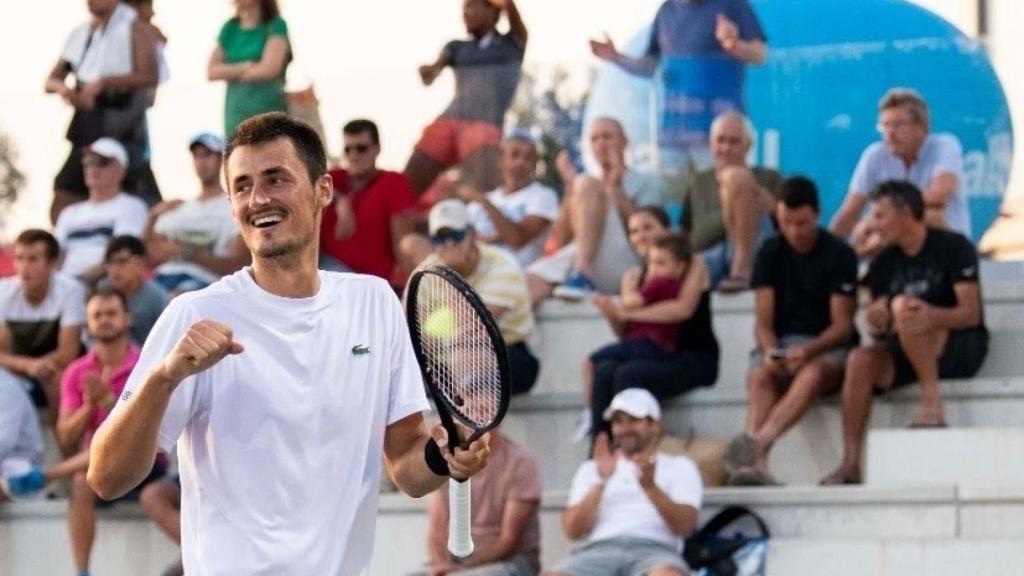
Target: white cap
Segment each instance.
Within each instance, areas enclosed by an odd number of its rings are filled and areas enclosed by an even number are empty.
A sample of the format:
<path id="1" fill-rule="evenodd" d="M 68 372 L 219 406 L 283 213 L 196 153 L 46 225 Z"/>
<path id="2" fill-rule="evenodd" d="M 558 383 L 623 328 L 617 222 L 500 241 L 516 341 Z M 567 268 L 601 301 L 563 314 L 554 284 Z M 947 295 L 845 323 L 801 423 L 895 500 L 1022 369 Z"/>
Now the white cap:
<path id="1" fill-rule="evenodd" d="M 103 137 L 86 147 L 86 150 L 100 156 L 115 160 L 122 166 L 128 166 L 128 155 L 126 150 L 122 144 L 113 138 Z"/>
<path id="2" fill-rule="evenodd" d="M 191 137 L 189 141 L 189 148 L 190 150 L 195 146 L 200 144 L 212 152 L 217 153 L 222 153 L 224 150 L 224 141 L 218 136 L 210 132 L 202 132 Z"/>
<path id="3" fill-rule="evenodd" d="M 469 225 L 469 216 L 465 203 L 457 199 L 448 199 L 437 203 L 429 212 L 428 223 L 429 233 L 432 235 L 445 228 L 458 231 L 465 230 Z"/>
<path id="4" fill-rule="evenodd" d="M 655 397 L 648 390 L 641 388 L 629 388 L 618 393 L 603 414 L 604 421 L 611 420 L 614 412 L 619 411 L 626 413 L 635 418 L 650 418 L 655 421 L 660 421 L 661 415 L 660 405 Z"/>

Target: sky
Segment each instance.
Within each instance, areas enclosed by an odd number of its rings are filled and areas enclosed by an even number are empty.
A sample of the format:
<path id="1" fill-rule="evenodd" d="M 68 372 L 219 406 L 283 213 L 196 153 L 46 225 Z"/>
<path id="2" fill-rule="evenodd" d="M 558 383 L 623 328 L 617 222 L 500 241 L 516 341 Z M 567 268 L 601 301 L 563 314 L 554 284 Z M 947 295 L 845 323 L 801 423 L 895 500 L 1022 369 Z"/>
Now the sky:
<path id="1" fill-rule="evenodd" d="M 452 77 L 448 71 L 431 88 L 421 86 L 416 71 L 419 64 L 431 62 L 448 39 L 465 36 L 460 14 L 461 0 L 376 0 L 372 2 L 348 0 L 279 0 L 289 26 L 297 67 L 312 81 L 319 98 L 330 153 L 339 154 L 339 128 L 348 118 L 373 118 L 382 130 L 382 147 L 381 166 L 400 170 L 422 129 L 447 103 L 452 93 Z M 29 178 L 0 238 L 9 238 L 26 227 L 46 226 L 52 179 L 68 155 L 69 146 L 63 137 L 71 112 L 57 97 L 43 94 L 44 79 L 57 60 L 69 31 L 87 18 L 86 0 L 38 0 L 19 4 L 14 17 L 0 18 L 0 54 L 4 54 L 4 84 L 0 92 L 0 129 L 12 138 L 19 154 L 18 164 Z M 155 171 L 165 198 L 192 197 L 197 191 L 187 148 L 188 136 L 202 130 L 222 130 L 223 84 L 206 81 L 205 66 L 220 26 L 234 11 L 229 0 L 156 0 L 156 23 L 169 38 L 166 54 L 172 78 L 159 89 L 156 105 L 149 116 Z M 531 32 L 526 64 L 545 78 L 552 67 L 561 66 L 580 79 L 597 63 L 589 54 L 586 39 L 607 33 L 620 44 L 651 20 L 661 0 L 521 0 L 517 2 Z M 919 0 L 965 29 L 973 28 L 973 10 L 967 0 Z"/>

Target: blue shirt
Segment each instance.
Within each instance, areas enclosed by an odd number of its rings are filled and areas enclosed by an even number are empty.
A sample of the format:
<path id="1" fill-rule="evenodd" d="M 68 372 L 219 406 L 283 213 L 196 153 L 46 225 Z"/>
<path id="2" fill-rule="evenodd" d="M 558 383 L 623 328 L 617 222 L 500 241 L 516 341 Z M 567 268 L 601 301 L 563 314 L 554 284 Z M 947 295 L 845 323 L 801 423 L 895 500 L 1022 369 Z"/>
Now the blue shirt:
<path id="1" fill-rule="evenodd" d="M 739 37 L 746 41 L 757 40 L 768 41 L 764 31 L 754 11 L 746 0 L 666 0 L 658 10 L 652 27 L 650 40 L 646 52 L 647 56 L 658 58 L 687 57 L 728 57 L 715 36 L 717 14 L 722 14 L 735 23 L 739 30 Z"/>

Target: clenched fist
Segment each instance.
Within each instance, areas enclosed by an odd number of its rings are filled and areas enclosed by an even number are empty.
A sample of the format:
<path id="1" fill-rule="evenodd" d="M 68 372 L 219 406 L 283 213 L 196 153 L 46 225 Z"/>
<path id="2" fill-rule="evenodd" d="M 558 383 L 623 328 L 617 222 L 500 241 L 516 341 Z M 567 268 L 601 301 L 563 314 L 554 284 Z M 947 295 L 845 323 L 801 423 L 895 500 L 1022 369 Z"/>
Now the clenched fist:
<path id="1" fill-rule="evenodd" d="M 192 325 L 175 346 L 160 368 L 175 385 L 189 376 L 202 372 L 216 364 L 229 354 L 240 354 L 244 348 L 240 343 L 233 341 L 233 334 L 230 327 L 210 320 L 200 320 Z"/>

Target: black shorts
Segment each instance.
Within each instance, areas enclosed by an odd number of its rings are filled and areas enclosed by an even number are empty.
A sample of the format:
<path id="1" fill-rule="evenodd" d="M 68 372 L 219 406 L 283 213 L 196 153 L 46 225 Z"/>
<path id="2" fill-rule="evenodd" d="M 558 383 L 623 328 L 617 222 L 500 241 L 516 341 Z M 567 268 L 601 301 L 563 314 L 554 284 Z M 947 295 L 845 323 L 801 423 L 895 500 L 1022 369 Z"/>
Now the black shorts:
<path id="1" fill-rule="evenodd" d="M 61 190 L 69 193 L 78 199 L 85 200 L 88 196 L 88 190 L 84 181 L 84 170 L 82 164 L 82 153 L 80 149 L 72 147 L 71 151 L 62 167 L 56 176 L 53 185 L 55 190 Z"/>
<path id="2" fill-rule="evenodd" d="M 954 330 L 950 333 L 945 347 L 939 361 L 939 377 L 943 379 L 956 379 L 973 377 L 979 370 L 988 353 L 989 333 L 983 329 Z M 884 344 L 892 356 L 895 365 L 893 388 L 919 381 L 918 377 L 901 346 L 897 337 L 893 336 Z"/>

